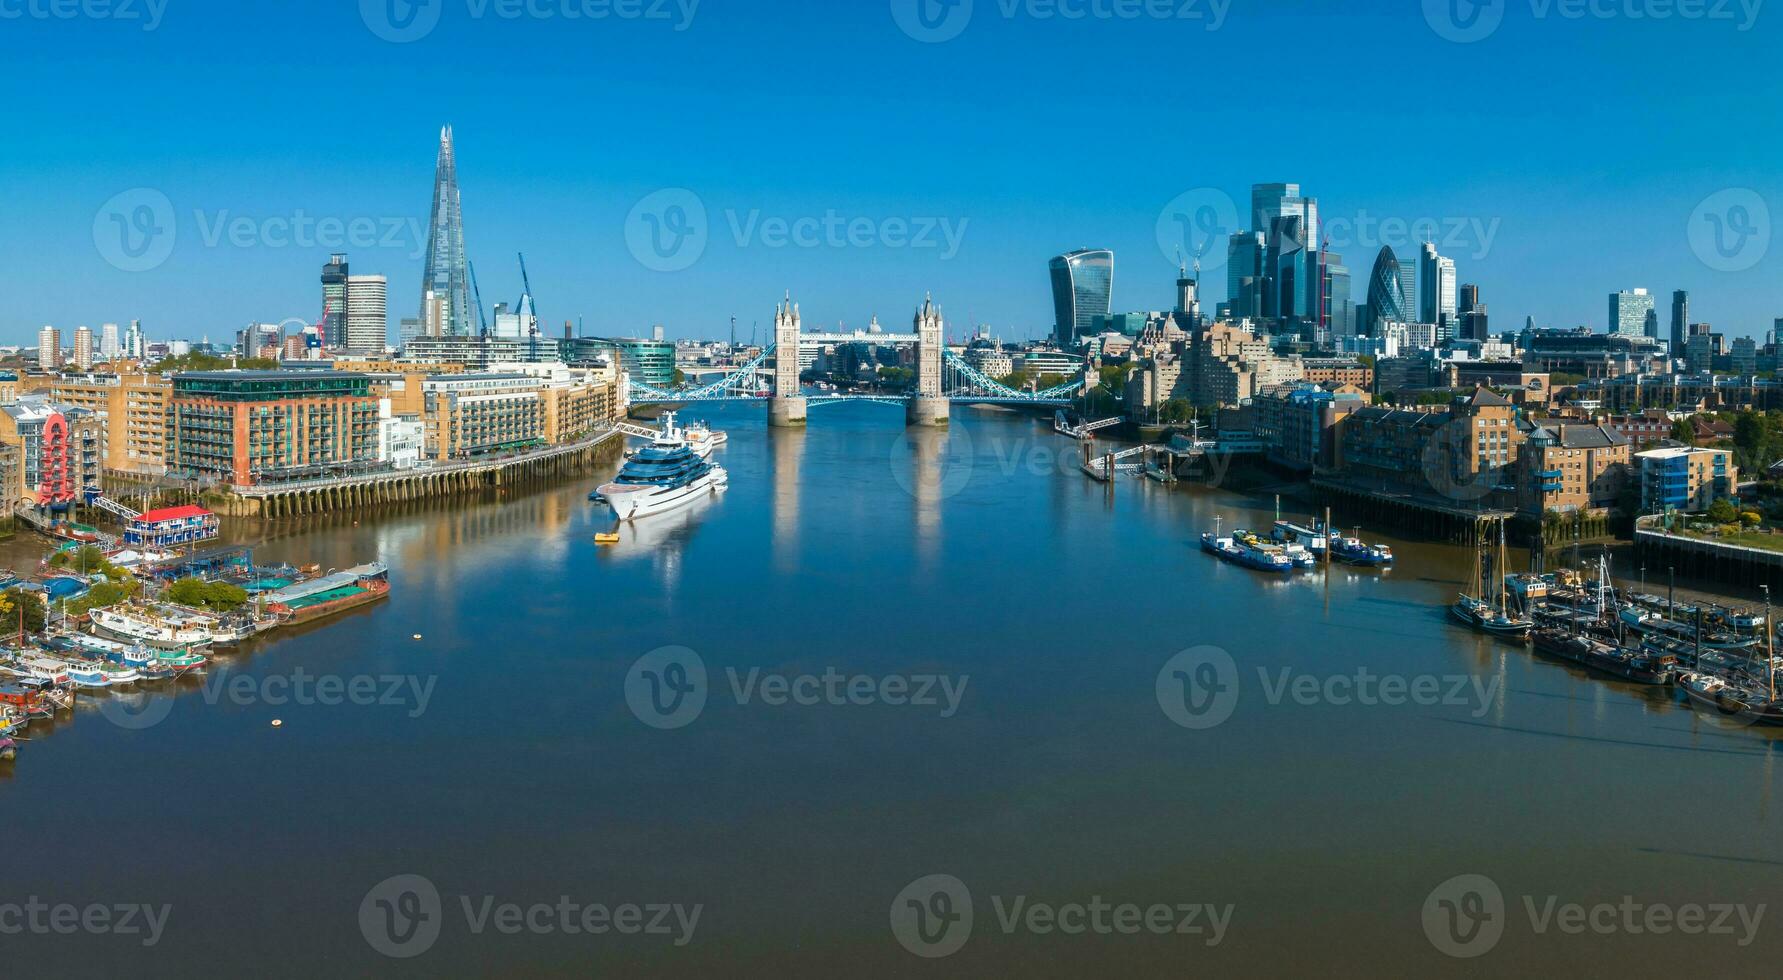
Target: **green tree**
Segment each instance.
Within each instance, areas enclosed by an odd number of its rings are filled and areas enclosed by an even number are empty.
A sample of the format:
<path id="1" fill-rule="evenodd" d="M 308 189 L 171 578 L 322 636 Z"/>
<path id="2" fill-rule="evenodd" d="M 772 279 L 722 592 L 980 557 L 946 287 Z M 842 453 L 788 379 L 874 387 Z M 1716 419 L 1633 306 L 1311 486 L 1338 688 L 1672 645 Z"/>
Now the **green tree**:
<path id="1" fill-rule="evenodd" d="M 1739 518 L 1738 510 L 1732 501 L 1726 498 L 1722 498 L 1714 501 L 1708 509 L 1707 515 L 1710 520 L 1717 524 L 1726 525 L 1735 523 Z"/>
<path id="2" fill-rule="evenodd" d="M 1763 518 L 1761 514 L 1755 511 L 1742 511 L 1739 516 L 1742 524 L 1749 529 L 1755 528 L 1762 523 Z"/>
<path id="3" fill-rule="evenodd" d="M 45 627 L 47 612 L 43 599 L 36 593 L 15 587 L 0 593 L 0 627 L 7 631 L 15 631 L 19 628 L 21 610 L 24 631 L 33 633 L 42 631 Z"/>
<path id="4" fill-rule="evenodd" d="M 1694 428 L 1689 418 L 1674 420 L 1672 427 L 1671 439 L 1689 445 L 1695 445 Z"/>
<path id="5" fill-rule="evenodd" d="M 208 582 L 195 577 L 187 577 L 178 580 L 168 587 L 165 597 L 171 602 L 192 607 L 201 607 L 219 611 L 234 609 L 245 603 L 248 597 L 244 589 L 226 582 Z"/>

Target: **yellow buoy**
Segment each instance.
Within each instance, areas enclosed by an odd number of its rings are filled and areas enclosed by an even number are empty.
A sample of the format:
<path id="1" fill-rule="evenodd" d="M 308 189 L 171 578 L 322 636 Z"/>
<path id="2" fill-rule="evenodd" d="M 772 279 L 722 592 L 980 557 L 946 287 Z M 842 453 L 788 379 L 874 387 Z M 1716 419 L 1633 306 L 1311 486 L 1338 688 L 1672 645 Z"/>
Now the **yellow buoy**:
<path id="1" fill-rule="evenodd" d="M 422 639 L 422 634 L 418 633 L 414 633 L 412 638 L 418 641 Z"/>

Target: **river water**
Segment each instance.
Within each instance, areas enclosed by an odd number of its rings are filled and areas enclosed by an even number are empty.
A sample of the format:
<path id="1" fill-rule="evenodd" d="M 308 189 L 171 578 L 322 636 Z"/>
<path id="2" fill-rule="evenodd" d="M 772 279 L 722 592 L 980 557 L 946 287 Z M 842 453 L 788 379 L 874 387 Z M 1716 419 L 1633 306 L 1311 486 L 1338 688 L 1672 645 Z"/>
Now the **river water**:
<path id="1" fill-rule="evenodd" d="M 84 697 L 75 717 L 37 731 L 0 778 L 8 842 L 0 937 L 13 969 L 92 974 L 885 976 L 1480 975 L 1532 970 L 1597 975 L 1694 971 L 1774 973 L 1783 926 L 1757 907 L 1783 895 L 1776 738 L 1695 713 L 1667 693 L 1599 679 L 1454 627 L 1442 608 L 1470 573 L 1466 550 L 1394 539 L 1397 567 L 1272 580 L 1201 554 L 1195 536 L 1215 522 L 1267 527 L 1269 502 L 1216 489 L 1089 481 L 1073 467 L 1072 444 L 1020 414 L 960 409 L 949 433 L 907 432 L 895 407 L 821 406 L 805 432 L 768 431 L 759 405 L 701 411 L 728 432 L 729 493 L 594 545 L 607 515 L 584 500 L 589 480 L 350 517 L 231 527 L 265 561 L 391 564 L 390 600 L 221 658 L 209 677 L 169 693 Z"/>

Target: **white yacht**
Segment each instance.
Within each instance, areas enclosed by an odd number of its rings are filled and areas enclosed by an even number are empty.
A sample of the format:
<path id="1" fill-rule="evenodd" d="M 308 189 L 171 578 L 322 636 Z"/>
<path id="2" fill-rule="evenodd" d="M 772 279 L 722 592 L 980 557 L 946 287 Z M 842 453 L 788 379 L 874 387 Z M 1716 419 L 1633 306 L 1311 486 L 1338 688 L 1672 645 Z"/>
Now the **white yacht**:
<path id="1" fill-rule="evenodd" d="M 618 521 L 628 521 L 679 508 L 704 495 L 714 495 L 726 489 L 729 477 L 723 467 L 709 462 L 690 445 L 684 431 L 676 426 L 673 413 L 665 413 L 663 432 L 649 444 L 632 455 L 612 482 L 601 486 L 589 497 L 605 501 Z"/>

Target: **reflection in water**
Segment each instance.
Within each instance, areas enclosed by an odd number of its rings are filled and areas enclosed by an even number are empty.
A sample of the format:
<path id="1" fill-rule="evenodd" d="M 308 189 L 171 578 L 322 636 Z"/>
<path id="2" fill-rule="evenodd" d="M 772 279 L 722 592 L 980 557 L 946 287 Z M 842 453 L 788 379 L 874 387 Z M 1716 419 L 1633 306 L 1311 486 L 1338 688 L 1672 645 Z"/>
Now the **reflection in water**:
<path id="1" fill-rule="evenodd" d="M 706 493 L 688 505 L 675 510 L 630 522 L 621 522 L 614 530 L 621 538 L 617 544 L 600 546 L 598 553 L 602 558 L 629 561 L 647 560 L 656 572 L 658 581 L 667 589 L 679 585 L 685 553 L 691 537 L 722 499 Z M 608 524 L 603 520 L 596 522 L 598 529 L 606 530 Z"/>
<path id="2" fill-rule="evenodd" d="M 799 534 L 800 463 L 805 450 L 806 432 L 802 429 L 769 427 L 766 434 L 772 457 L 772 543 L 776 569 L 792 574 L 798 570 Z"/>

